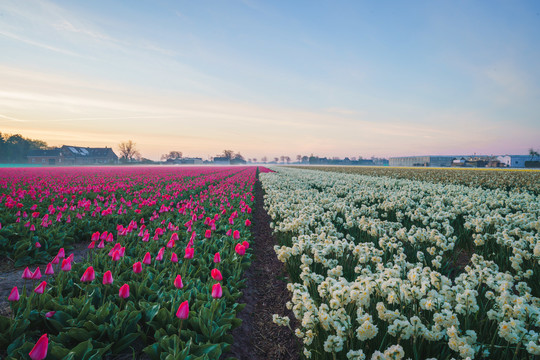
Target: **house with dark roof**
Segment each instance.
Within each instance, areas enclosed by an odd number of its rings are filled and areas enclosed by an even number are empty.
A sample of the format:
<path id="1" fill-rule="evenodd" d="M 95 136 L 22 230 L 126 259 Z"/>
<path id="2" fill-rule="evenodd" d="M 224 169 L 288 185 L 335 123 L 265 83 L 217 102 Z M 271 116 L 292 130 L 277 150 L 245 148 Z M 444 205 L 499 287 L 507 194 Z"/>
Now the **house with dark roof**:
<path id="1" fill-rule="evenodd" d="M 63 147 L 49 150 L 33 150 L 28 153 L 27 157 L 29 163 L 34 164 L 62 166 L 67 165 L 97 165 L 114 164 L 118 163 L 118 158 L 112 149 L 107 147 L 103 148 L 96 148 L 73 146 L 64 145 Z"/>

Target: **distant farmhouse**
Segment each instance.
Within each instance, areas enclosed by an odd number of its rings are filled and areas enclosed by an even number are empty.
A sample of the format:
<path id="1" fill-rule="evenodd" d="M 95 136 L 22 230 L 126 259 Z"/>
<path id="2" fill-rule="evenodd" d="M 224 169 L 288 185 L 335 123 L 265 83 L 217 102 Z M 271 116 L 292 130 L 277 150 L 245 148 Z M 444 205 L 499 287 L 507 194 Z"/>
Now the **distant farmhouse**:
<path id="1" fill-rule="evenodd" d="M 450 156 L 419 156 L 397 157 L 390 157 L 389 162 L 390 166 L 401 166 L 414 167 L 418 166 L 431 167 L 499 167 L 520 168 L 533 167 L 531 156 L 527 155 L 515 155 L 493 156 L 482 155 L 466 156 L 452 155 Z"/>
<path id="2" fill-rule="evenodd" d="M 198 157 L 192 158 L 187 158 L 181 157 L 183 158 L 173 159 L 167 159 L 164 164 L 171 165 L 192 165 L 203 164 L 203 162 L 202 158 L 196 158 Z"/>
<path id="3" fill-rule="evenodd" d="M 62 147 L 48 150 L 31 150 L 27 156 L 29 164 L 34 164 L 62 166 L 67 165 L 93 165 L 116 164 L 118 163 L 118 157 L 111 148 L 107 147 L 103 148 L 96 148 L 72 146 L 63 145 Z"/>

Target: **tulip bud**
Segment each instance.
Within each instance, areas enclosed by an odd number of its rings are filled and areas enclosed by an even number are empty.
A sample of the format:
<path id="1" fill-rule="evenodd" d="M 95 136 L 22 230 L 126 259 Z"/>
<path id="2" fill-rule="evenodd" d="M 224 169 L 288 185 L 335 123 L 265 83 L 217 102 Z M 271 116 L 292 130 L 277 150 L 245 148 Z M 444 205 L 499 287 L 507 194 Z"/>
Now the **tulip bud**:
<path id="1" fill-rule="evenodd" d="M 176 253 L 172 253 L 171 258 L 171 262 L 178 263 L 178 257 Z"/>
<path id="2" fill-rule="evenodd" d="M 30 352 L 29 355 L 32 360 L 44 360 L 47 355 L 48 345 L 48 341 L 47 334 L 43 334 L 39 339 L 35 345 Z"/>
<path id="3" fill-rule="evenodd" d="M 35 289 L 34 292 L 42 295 L 45 290 L 47 283 L 48 282 L 44 281 L 38 285 Z"/>
<path id="4" fill-rule="evenodd" d="M 133 272 L 136 273 L 141 273 L 142 271 L 142 266 L 141 262 L 137 262 L 133 264 Z"/>
<path id="5" fill-rule="evenodd" d="M 223 278 L 221 273 L 220 270 L 216 269 L 212 269 L 211 271 L 211 275 L 214 280 L 218 281 L 222 281 Z"/>
<path id="6" fill-rule="evenodd" d="M 54 270 L 52 264 L 53 263 L 48 263 L 46 268 L 45 273 L 47 275 L 52 275 L 54 274 Z"/>
<path id="7" fill-rule="evenodd" d="M 185 249 L 185 254 L 184 258 L 189 259 L 193 258 L 194 254 L 194 248 L 191 248 L 189 247 Z"/>
<path id="8" fill-rule="evenodd" d="M 62 262 L 61 266 L 61 270 L 66 272 L 71 270 L 71 261 L 68 259 L 63 259 Z"/>
<path id="9" fill-rule="evenodd" d="M 183 288 L 183 284 L 182 280 L 181 275 L 177 275 L 177 276 L 174 281 L 174 285 L 175 287 L 181 289 L 179 288 Z"/>
<path id="10" fill-rule="evenodd" d="M 12 290 L 9 296 L 8 297 L 8 301 L 13 301 L 11 302 L 18 301 L 20 299 L 20 295 L 19 294 L 18 289 L 15 285 Z"/>
<path id="11" fill-rule="evenodd" d="M 214 258 L 214 263 L 220 263 L 221 261 L 220 253 L 218 252 L 216 252 Z"/>
<path id="12" fill-rule="evenodd" d="M 32 280 L 37 280 L 41 279 L 42 275 L 41 274 L 40 268 L 38 266 L 32 275 Z"/>
<path id="13" fill-rule="evenodd" d="M 151 255 L 148 251 L 144 256 L 143 263 L 147 265 L 151 264 Z"/>
<path id="14" fill-rule="evenodd" d="M 31 279 L 33 275 L 33 273 L 28 269 L 30 268 L 26 267 L 23 272 L 22 277 L 24 279 Z"/>
<path id="15" fill-rule="evenodd" d="M 182 302 L 179 307 L 176 314 L 177 317 L 183 320 L 188 318 L 189 316 L 189 304 L 187 300 L 183 302 Z"/>
<path id="16" fill-rule="evenodd" d="M 120 297 L 125 299 L 129 297 L 129 285 L 127 284 L 125 284 L 121 286 L 119 290 L 119 295 Z"/>
<path id="17" fill-rule="evenodd" d="M 103 283 L 104 285 L 108 284 L 112 284 L 113 283 L 113 279 L 111 271 L 110 270 L 106 272 L 105 271 L 103 278 Z"/>
<path id="18" fill-rule="evenodd" d="M 242 256 L 244 255 L 246 250 L 245 246 L 241 244 L 237 244 L 235 247 L 235 249 L 236 253 L 237 253 Z"/>
<path id="19" fill-rule="evenodd" d="M 212 294 L 211 294 L 213 298 L 221 298 L 222 296 L 222 288 L 220 283 L 217 283 L 213 285 L 212 290 Z"/>
<path id="20" fill-rule="evenodd" d="M 240 234 L 238 230 L 235 230 L 233 233 L 233 239 L 238 240 L 240 238 Z"/>
<path id="21" fill-rule="evenodd" d="M 81 278 L 81 282 L 90 282 L 94 280 L 95 278 L 95 272 L 92 266 L 89 266 L 84 273 Z"/>

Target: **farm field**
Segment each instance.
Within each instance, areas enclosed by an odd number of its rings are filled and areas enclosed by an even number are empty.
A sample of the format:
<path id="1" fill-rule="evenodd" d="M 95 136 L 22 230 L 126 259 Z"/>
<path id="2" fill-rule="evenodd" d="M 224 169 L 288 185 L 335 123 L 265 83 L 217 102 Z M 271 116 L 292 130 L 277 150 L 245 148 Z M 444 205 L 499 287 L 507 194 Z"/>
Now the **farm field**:
<path id="1" fill-rule="evenodd" d="M 261 174 L 266 208 L 272 219 L 272 226 L 279 243 L 275 248 L 278 258 L 285 264 L 291 280 L 288 286 L 293 298 L 288 304 L 299 324 L 296 334 L 302 343 L 304 358 L 313 359 L 538 359 L 540 352 L 539 334 L 540 330 L 540 200 L 538 192 L 538 174 L 534 172 L 471 171 L 465 170 L 344 168 L 326 167 L 321 171 L 281 167 L 272 173 Z M 293 319 L 277 314 L 274 321 L 285 326 Z"/>
<path id="2" fill-rule="evenodd" d="M 42 359 L 46 351 L 46 359 L 89 359 L 112 358 L 119 354 L 140 352 L 148 359 L 216 359 L 229 350 L 232 339 L 231 330 L 241 324 L 236 313 L 243 307 L 238 301 L 244 281 L 242 274 L 251 262 L 251 216 L 254 198 L 253 191 L 257 167 L 112 167 L 94 168 L 0 169 L 0 253 L 4 261 L 9 258 L 16 267 L 27 267 L 20 275 L 25 279 L 23 286 L 15 287 L 9 293 L 10 313 L 0 317 L 0 357 L 8 359 Z M 74 260 L 72 246 L 83 242 L 88 254 L 80 260 Z"/>
<path id="3" fill-rule="evenodd" d="M 520 191 L 529 191 L 540 195 L 540 170 L 526 169 L 479 168 L 435 168 L 413 167 L 415 168 L 401 167 L 361 166 L 293 166 L 297 168 L 307 169 L 372 176 L 385 176 L 393 178 L 434 182 L 446 184 L 450 184 L 472 186 L 476 186 L 488 189 L 498 189 Z"/>

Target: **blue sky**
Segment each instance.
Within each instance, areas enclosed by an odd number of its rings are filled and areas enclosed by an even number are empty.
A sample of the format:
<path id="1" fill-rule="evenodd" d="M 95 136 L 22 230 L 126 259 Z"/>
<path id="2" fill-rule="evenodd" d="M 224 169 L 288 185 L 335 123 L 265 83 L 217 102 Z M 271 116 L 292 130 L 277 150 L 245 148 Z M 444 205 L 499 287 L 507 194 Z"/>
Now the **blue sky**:
<path id="1" fill-rule="evenodd" d="M 187 155 L 212 156 L 229 147 L 249 157 L 313 154 L 332 156 L 393 156 L 419 154 L 526 153 L 529 147 L 540 148 L 540 3 L 533 1 L 252 1 L 4 1 L 0 5 L 0 131 L 47 140 L 52 145 L 116 146 L 122 140 L 133 139 L 145 157 L 154 158 L 171 150 L 181 150 Z"/>

